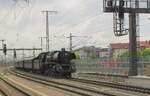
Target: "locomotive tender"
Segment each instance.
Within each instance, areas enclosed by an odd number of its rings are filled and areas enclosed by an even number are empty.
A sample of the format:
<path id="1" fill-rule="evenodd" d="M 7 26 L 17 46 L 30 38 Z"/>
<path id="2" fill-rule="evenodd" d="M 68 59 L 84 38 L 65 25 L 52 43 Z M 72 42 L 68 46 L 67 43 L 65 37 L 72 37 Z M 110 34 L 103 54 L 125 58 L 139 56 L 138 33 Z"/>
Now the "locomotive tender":
<path id="1" fill-rule="evenodd" d="M 64 50 L 60 51 L 45 52 L 41 53 L 35 58 L 28 60 L 24 60 L 16 62 L 15 67 L 18 69 L 29 71 L 36 72 L 34 73 L 39 73 L 44 75 L 58 77 L 64 77 L 71 78 L 71 73 L 75 72 L 76 70 L 75 64 L 72 62 L 70 61 L 74 59 L 75 59 L 75 54 Z"/>

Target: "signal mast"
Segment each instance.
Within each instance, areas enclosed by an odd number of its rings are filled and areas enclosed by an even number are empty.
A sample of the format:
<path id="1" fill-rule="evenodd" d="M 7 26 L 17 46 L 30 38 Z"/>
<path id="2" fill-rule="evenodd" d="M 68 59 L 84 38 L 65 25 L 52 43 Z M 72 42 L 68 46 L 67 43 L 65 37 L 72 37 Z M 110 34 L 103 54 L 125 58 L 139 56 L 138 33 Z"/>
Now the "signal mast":
<path id="1" fill-rule="evenodd" d="M 115 36 L 123 36 L 128 34 L 129 32 L 129 45 L 130 59 L 129 70 L 130 70 L 128 75 L 133 76 L 134 76 L 138 75 L 137 60 L 137 31 L 138 20 L 137 18 L 138 14 L 143 13 L 150 13 L 150 1 L 148 0 L 138 1 L 140 0 L 103 0 L 103 6 L 104 12 L 113 13 L 113 29 Z M 125 28 L 124 23 L 124 14 L 127 13 L 129 14 L 129 28 Z"/>

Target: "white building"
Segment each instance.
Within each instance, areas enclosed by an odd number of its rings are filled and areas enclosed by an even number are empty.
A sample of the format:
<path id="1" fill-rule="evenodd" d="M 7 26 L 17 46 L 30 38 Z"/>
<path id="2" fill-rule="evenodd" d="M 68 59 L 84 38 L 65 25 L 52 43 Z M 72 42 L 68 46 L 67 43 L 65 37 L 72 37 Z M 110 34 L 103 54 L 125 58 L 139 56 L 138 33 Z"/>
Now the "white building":
<path id="1" fill-rule="evenodd" d="M 75 53 L 79 54 L 81 57 L 82 58 L 88 58 L 93 56 L 98 57 L 99 57 L 100 48 L 97 48 L 93 46 L 85 46 L 83 47 L 76 50 L 75 49 Z"/>

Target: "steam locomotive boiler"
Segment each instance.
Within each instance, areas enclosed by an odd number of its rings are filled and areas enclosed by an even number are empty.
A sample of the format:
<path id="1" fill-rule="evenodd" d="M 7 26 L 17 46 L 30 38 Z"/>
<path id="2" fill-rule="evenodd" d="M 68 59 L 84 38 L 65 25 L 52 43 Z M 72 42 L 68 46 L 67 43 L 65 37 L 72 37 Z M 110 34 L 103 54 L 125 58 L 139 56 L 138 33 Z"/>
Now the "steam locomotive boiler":
<path id="1" fill-rule="evenodd" d="M 75 59 L 75 54 L 64 50 L 60 51 L 56 51 L 40 53 L 37 57 L 29 60 L 24 60 L 16 62 L 15 67 L 18 69 L 29 71 L 31 71 L 37 73 L 43 74 L 49 76 L 60 77 L 64 77 L 71 78 L 71 73 L 75 72 L 76 70 L 76 68 L 73 62 L 70 61 L 74 59 Z"/>

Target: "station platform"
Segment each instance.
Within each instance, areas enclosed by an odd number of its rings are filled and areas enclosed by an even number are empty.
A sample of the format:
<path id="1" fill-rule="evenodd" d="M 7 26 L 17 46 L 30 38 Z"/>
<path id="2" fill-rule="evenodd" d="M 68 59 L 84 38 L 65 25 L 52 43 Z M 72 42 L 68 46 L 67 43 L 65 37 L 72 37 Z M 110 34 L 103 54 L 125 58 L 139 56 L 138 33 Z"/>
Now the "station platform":
<path id="1" fill-rule="evenodd" d="M 150 88 L 150 76 L 129 76 L 128 79 L 125 80 L 125 82 L 129 85 L 131 85 L 145 88 Z"/>

